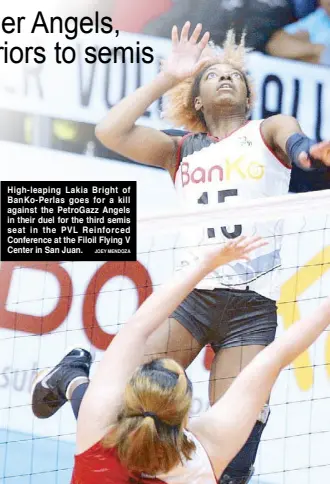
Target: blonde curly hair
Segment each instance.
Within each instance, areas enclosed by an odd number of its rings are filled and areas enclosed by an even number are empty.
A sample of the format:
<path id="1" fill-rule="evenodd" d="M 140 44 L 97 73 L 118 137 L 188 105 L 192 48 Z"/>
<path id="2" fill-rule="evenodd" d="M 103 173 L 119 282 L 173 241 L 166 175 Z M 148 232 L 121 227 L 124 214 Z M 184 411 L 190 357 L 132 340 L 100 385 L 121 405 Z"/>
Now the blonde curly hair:
<path id="1" fill-rule="evenodd" d="M 195 76 L 186 79 L 168 92 L 165 99 L 165 106 L 163 112 L 163 117 L 173 125 L 177 127 L 182 127 L 192 132 L 206 132 L 207 128 L 203 114 L 195 110 L 194 101 L 198 95 L 200 81 L 205 71 L 211 66 L 217 64 L 229 64 L 235 69 L 239 70 L 244 76 L 251 108 L 252 108 L 255 100 L 255 91 L 253 82 L 246 69 L 245 60 L 246 55 L 249 51 L 245 45 L 245 33 L 243 34 L 239 43 L 236 43 L 236 35 L 234 30 L 228 30 L 222 50 L 211 42 L 204 55 L 212 57 L 208 63 Z"/>

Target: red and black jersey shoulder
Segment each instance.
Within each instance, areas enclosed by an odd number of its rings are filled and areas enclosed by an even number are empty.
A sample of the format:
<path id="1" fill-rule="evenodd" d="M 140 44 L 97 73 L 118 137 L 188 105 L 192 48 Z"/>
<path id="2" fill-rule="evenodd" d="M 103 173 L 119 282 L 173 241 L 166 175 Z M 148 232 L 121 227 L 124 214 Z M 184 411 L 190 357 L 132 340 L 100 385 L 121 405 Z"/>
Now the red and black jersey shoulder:
<path id="1" fill-rule="evenodd" d="M 204 133 L 189 133 L 182 137 L 179 143 L 177 157 L 177 161 L 181 164 L 182 159 L 211 145 L 217 142 L 218 140 Z"/>

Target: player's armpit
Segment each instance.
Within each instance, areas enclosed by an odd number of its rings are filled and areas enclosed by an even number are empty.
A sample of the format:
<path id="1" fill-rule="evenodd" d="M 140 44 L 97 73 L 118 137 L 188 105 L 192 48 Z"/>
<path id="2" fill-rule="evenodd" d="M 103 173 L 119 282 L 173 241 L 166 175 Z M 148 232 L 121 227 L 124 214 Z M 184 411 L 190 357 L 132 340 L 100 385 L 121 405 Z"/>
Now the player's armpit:
<path id="1" fill-rule="evenodd" d="M 286 148 L 287 141 L 294 133 L 303 133 L 298 122 L 294 117 L 282 114 L 278 114 L 270 117 L 264 120 L 261 125 L 261 132 L 263 137 L 266 142 L 274 151 L 279 158 L 286 164 L 292 165 L 287 155 Z"/>

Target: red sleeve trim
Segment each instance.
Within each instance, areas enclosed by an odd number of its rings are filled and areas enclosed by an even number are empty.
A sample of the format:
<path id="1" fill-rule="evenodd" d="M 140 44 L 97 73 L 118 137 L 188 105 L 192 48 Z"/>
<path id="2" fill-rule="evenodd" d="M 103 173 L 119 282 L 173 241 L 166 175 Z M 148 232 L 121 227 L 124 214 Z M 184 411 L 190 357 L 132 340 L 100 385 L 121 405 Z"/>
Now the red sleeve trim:
<path id="1" fill-rule="evenodd" d="M 176 154 L 176 162 L 174 174 L 174 180 L 175 182 L 176 175 L 180 165 L 181 161 L 181 151 L 184 140 L 193 135 L 195 133 L 188 133 L 182 137 L 179 141 Z"/>
<path id="2" fill-rule="evenodd" d="M 262 123 L 260 123 L 259 129 L 260 135 L 264 144 L 266 147 L 277 160 L 285 167 L 290 170 L 292 169 L 291 165 L 288 164 L 278 156 L 267 142 L 264 137 L 262 131 Z"/>

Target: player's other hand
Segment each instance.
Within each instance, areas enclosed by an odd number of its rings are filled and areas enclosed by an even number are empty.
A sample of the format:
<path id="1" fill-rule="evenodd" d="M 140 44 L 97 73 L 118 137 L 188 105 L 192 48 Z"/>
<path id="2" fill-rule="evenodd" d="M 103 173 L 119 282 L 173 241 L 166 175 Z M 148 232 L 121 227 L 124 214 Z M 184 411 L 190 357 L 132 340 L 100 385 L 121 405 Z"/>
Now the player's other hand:
<path id="1" fill-rule="evenodd" d="M 325 166 L 330 166 L 330 141 L 323 141 L 312 146 L 309 151 L 311 156 L 315 159 L 320 160 Z M 304 152 L 299 155 L 299 160 L 305 168 L 310 168 L 311 164 L 311 161 L 307 153 Z"/>
<path id="2" fill-rule="evenodd" d="M 236 260 L 249 260 L 250 253 L 255 250 L 268 244 L 268 242 L 259 236 L 247 237 L 245 236 L 241 236 L 221 246 L 222 247 L 217 246 L 210 249 L 204 254 L 204 260 L 211 271 L 222 265 L 229 263 Z"/>
<path id="3" fill-rule="evenodd" d="M 186 22 L 182 29 L 181 34 L 180 35 L 177 26 L 174 26 L 172 30 L 172 51 L 168 58 L 162 63 L 162 71 L 177 81 L 181 81 L 196 74 L 210 59 L 209 57 L 202 57 L 203 52 L 207 45 L 210 37 L 209 31 L 204 34 L 199 41 L 202 31 L 202 24 L 198 24 L 191 35 L 189 37 L 190 22 Z"/>

